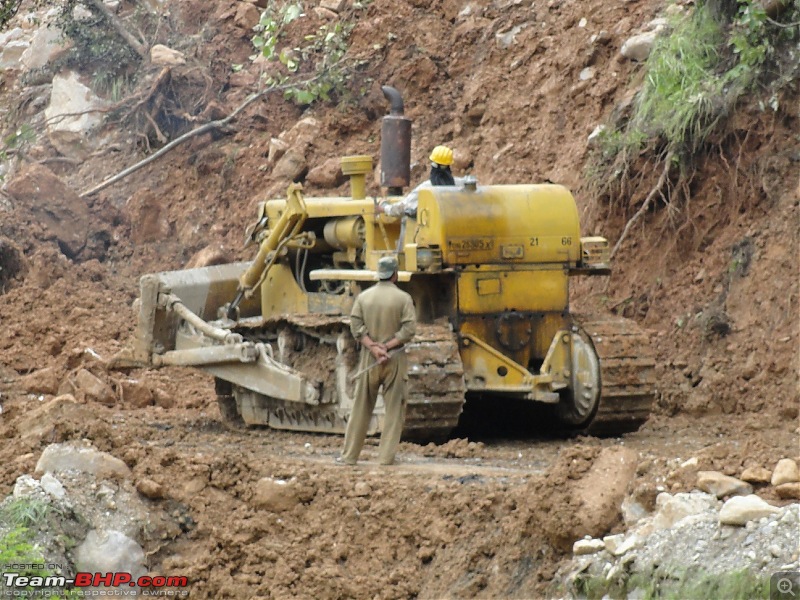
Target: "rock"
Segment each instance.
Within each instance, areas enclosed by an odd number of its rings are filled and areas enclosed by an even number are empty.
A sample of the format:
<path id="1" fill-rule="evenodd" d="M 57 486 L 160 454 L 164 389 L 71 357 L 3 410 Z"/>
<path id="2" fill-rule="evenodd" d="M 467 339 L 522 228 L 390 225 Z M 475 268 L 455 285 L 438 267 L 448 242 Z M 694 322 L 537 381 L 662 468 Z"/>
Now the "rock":
<path id="1" fill-rule="evenodd" d="M 24 37 L 25 34 L 23 29 L 19 27 L 14 28 L 0 33 L 0 48 L 4 48 L 7 44 L 13 41 L 16 41 Z"/>
<path id="2" fill-rule="evenodd" d="M 334 188 L 344 183 L 345 177 L 340 168 L 340 160 L 337 158 L 330 158 L 321 165 L 315 167 L 309 171 L 306 177 L 307 182 L 324 189 Z"/>
<path id="3" fill-rule="evenodd" d="M 697 466 L 699 462 L 697 457 L 691 457 L 682 463 L 681 462 L 680 468 L 685 469 L 693 468 Z"/>
<path id="4" fill-rule="evenodd" d="M 257 7 L 247 2 L 240 2 L 234 17 L 234 24 L 238 27 L 249 30 L 251 30 L 259 23 L 261 14 Z"/>
<path id="5" fill-rule="evenodd" d="M 131 471 L 123 461 L 107 453 L 99 451 L 93 448 L 80 446 L 68 442 L 57 444 L 51 444 L 43 451 L 36 466 L 36 472 L 47 473 L 54 473 L 74 470 L 95 475 L 99 478 L 111 476 L 130 477 Z"/>
<path id="6" fill-rule="evenodd" d="M 121 402 L 125 407 L 138 408 L 149 406 L 154 404 L 154 398 L 151 389 L 144 383 L 138 380 L 130 379 L 123 379 L 120 383 Z"/>
<path id="7" fill-rule="evenodd" d="M 102 123 L 104 116 L 103 110 L 109 106 L 108 102 L 102 100 L 89 88 L 80 82 L 77 73 L 70 71 L 63 75 L 56 75 L 53 79 L 50 102 L 45 111 L 49 139 L 59 152 L 65 156 L 80 159 L 85 158 L 92 146 L 89 133 Z"/>
<path id="8" fill-rule="evenodd" d="M 155 44 L 150 50 L 150 60 L 152 64 L 157 65 L 175 66 L 186 64 L 185 55 L 181 52 L 170 48 L 161 44 Z"/>
<path id="9" fill-rule="evenodd" d="M 568 535 L 573 540 L 582 536 L 598 537 L 607 533 L 612 526 L 619 521 L 621 505 L 628 487 L 634 476 L 638 460 L 637 452 L 625 447 L 609 447 L 603 449 L 594 461 L 590 470 L 570 487 L 569 494 L 583 506 L 570 524 L 564 524 L 559 537 Z M 566 546 L 559 538 L 558 544 Z"/>
<path id="10" fill-rule="evenodd" d="M 312 144 L 320 134 L 320 125 L 318 120 L 312 117 L 305 117 L 299 121 L 290 129 L 279 136 L 282 140 L 286 142 L 291 146 L 306 146 Z"/>
<path id="11" fill-rule="evenodd" d="M 601 124 L 597 125 L 589 135 L 587 139 L 587 145 L 592 148 L 597 147 L 601 135 L 606 129 L 605 125 Z"/>
<path id="12" fill-rule="evenodd" d="M 0 54 L 0 68 L 5 69 L 17 69 L 21 67 L 21 58 L 30 45 L 29 41 L 18 40 L 7 42 L 5 45 L 1 46 L 2 50 Z"/>
<path id="13" fill-rule="evenodd" d="M 257 78 L 255 74 L 254 74 L 244 70 L 230 74 L 228 82 L 231 87 L 242 87 L 246 88 L 255 85 Z"/>
<path id="14" fill-rule="evenodd" d="M 790 483 L 785 483 L 775 486 L 775 491 L 778 497 L 782 499 L 800 499 L 800 482 L 788 482 Z"/>
<path id="15" fill-rule="evenodd" d="M 355 484 L 353 495 L 357 497 L 365 497 L 371 494 L 372 490 L 369 484 L 365 482 L 360 481 Z"/>
<path id="16" fill-rule="evenodd" d="M 85 539 L 75 550 L 75 570 L 93 573 L 128 572 L 134 581 L 148 572 L 144 565 L 145 559 L 144 551 L 138 543 L 121 532 L 113 530 L 100 531 L 94 529 L 89 531 Z"/>
<path id="17" fill-rule="evenodd" d="M 298 504 L 299 500 L 292 486 L 287 481 L 283 480 L 266 477 L 259 480 L 256 484 L 253 496 L 251 502 L 255 507 L 273 512 L 280 512 L 289 510 Z"/>
<path id="18" fill-rule="evenodd" d="M 576 541 L 573 545 L 573 554 L 580 555 L 592 554 L 603 550 L 605 547 L 603 540 L 590 538 Z"/>
<path id="19" fill-rule="evenodd" d="M 688 517 L 716 510 L 720 503 L 714 495 L 698 492 L 680 493 L 673 495 L 666 493 L 659 494 L 656 499 L 656 510 L 652 522 L 652 531 L 667 530 L 672 528 L 679 522 Z"/>
<path id="20" fill-rule="evenodd" d="M 162 485 L 150 479 L 145 478 L 137 481 L 136 488 L 144 497 L 155 500 L 164 498 L 164 490 Z"/>
<path id="21" fill-rule="evenodd" d="M 271 138 L 269 143 L 268 156 L 268 162 L 273 163 L 279 159 L 289 148 L 289 144 L 285 141 L 281 139 L 277 138 Z"/>
<path id="22" fill-rule="evenodd" d="M 647 25 L 647 30 L 653 30 L 659 32 L 663 30 L 668 27 L 669 23 L 668 19 L 662 17 L 658 17 L 651 20 Z"/>
<path id="23" fill-rule="evenodd" d="M 154 399 L 156 406 L 167 409 L 174 407 L 175 401 L 173 397 L 169 393 L 164 390 L 160 388 L 155 388 L 153 392 Z"/>
<path id="24" fill-rule="evenodd" d="M 579 81 L 586 81 L 592 79 L 595 75 L 595 71 L 593 67 L 586 67 L 580 71 L 579 76 Z"/>
<path id="25" fill-rule="evenodd" d="M 322 8 L 338 13 L 344 9 L 346 4 L 346 0 L 321 0 L 319 6 Z"/>
<path id="26" fill-rule="evenodd" d="M 605 536 L 603 539 L 604 546 L 606 551 L 615 556 L 621 556 L 633 549 L 638 545 L 639 541 L 638 537 L 635 535 L 626 536 L 625 534 L 615 534 L 617 535 Z"/>
<path id="27" fill-rule="evenodd" d="M 647 59 L 658 35 L 657 31 L 650 31 L 629 38 L 623 45 L 620 52 L 623 56 L 632 60 L 641 62 Z"/>
<path id="28" fill-rule="evenodd" d="M 72 383 L 75 389 L 75 395 L 78 400 L 84 399 L 90 401 L 94 401 L 109 406 L 116 404 L 116 396 L 110 386 L 86 369 L 80 369 L 72 379 Z"/>
<path id="29" fill-rule="evenodd" d="M 198 494 L 204 490 L 207 486 L 207 482 L 206 478 L 202 477 L 196 477 L 186 482 L 183 486 L 183 491 L 184 495 L 190 497 Z"/>
<path id="30" fill-rule="evenodd" d="M 752 486 L 745 482 L 733 477 L 728 476 L 716 471 L 698 471 L 697 484 L 698 488 L 704 491 L 716 495 L 719 499 L 725 496 L 738 495 L 745 495 L 752 494 Z"/>
<path id="31" fill-rule="evenodd" d="M 336 12 L 320 7 L 316 7 L 312 10 L 319 19 L 328 20 L 334 20 L 338 18 L 338 14 Z"/>
<path id="32" fill-rule="evenodd" d="M 604 545 L 605 550 L 612 554 L 616 555 L 614 551 L 621 546 L 625 539 L 625 534 L 616 534 L 614 535 L 609 535 L 602 538 Z"/>
<path id="33" fill-rule="evenodd" d="M 17 435 L 21 438 L 32 438 L 36 440 L 45 440 L 52 441 L 57 438 L 57 431 L 59 426 L 67 421 L 78 422 L 84 421 L 90 416 L 83 405 L 79 404 L 71 394 L 64 394 L 38 405 L 23 416 L 16 424 Z"/>
<path id="34" fill-rule="evenodd" d="M 162 206 L 163 200 L 148 190 L 143 188 L 136 191 L 126 202 L 126 207 L 131 225 L 131 237 L 134 244 L 144 244 L 169 239 L 171 235 L 171 227 L 167 217 L 167 212 Z"/>
<path id="35" fill-rule="evenodd" d="M 273 169 L 272 174 L 276 180 L 296 181 L 307 168 L 307 163 L 303 151 L 293 146 L 278 160 Z"/>
<path id="36" fill-rule="evenodd" d="M 495 39 L 497 44 L 500 48 L 507 49 L 516 42 L 516 36 L 524 27 L 524 25 L 516 25 L 511 30 L 504 32 L 499 32 L 495 34 Z"/>
<path id="37" fill-rule="evenodd" d="M 603 45 L 608 43 L 611 41 L 612 37 L 609 32 L 605 30 L 601 30 L 596 34 L 592 35 L 590 39 L 591 43 L 596 44 L 601 44 Z"/>
<path id="38" fill-rule="evenodd" d="M 630 497 L 626 497 L 621 504 L 621 510 L 623 521 L 626 526 L 630 527 L 638 522 L 643 518 L 649 514 L 646 508 L 641 503 Z"/>
<path id="39" fill-rule="evenodd" d="M 725 525 L 745 525 L 748 521 L 752 521 L 778 513 L 781 510 L 769 504 L 759 497 L 755 495 L 748 495 L 746 496 L 736 496 L 726 501 L 721 508 L 719 515 L 719 523 Z"/>
<path id="40" fill-rule="evenodd" d="M 71 259 L 76 258 L 86 245 L 90 221 L 90 217 L 87 202 L 48 169 L 41 165 L 34 164 L 24 167 L 8 185 L 6 190 L 10 196 L 29 211 L 36 222 L 42 224 L 57 241 L 64 255 Z"/>
<path id="41" fill-rule="evenodd" d="M 755 352 L 751 352 L 741 370 L 740 373 L 743 379 L 749 380 L 756 376 L 761 370 L 762 366 Z"/>
<path id="42" fill-rule="evenodd" d="M 85 22 L 89 21 L 93 19 L 93 13 L 86 8 L 80 4 L 76 4 L 72 11 L 72 16 L 76 21 L 81 22 Z"/>
<path id="43" fill-rule="evenodd" d="M 190 269 L 225 264 L 233 262 L 230 257 L 226 249 L 221 244 L 212 244 L 202 249 L 193 255 L 183 268 Z"/>
<path id="44" fill-rule="evenodd" d="M 786 483 L 792 483 L 800 481 L 800 472 L 797 463 L 791 459 L 786 458 L 779 460 L 772 474 L 771 483 L 774 486 L 779 486 Z"/>
<path id="45" fill-rule="evenodd" d="M 72 45 L 71 43 L 65 43 L 61 30 L 55 27 L 49 26 L 41 27 L 33 34 L 30 45 L 25 51 L 20 58 L 20 62 L 27 70 L 40 69 L 46 65 L 65 53 Z"/>
<path id="46" fill-rule="evenodd" d="M 462 173 L 471 166 L 473 159 L 469 152 L 460 148 L 455 148 L 453 151 L 453 163 L 452 168 L 454 172 Z"/>
<path id="47" fill-rule="evenodd" d="M 417 553 L 417 557 L 420 561 L 424 563 L 428 563 L 432 560 L 436 553 L 436 550 L 433 546 L 421 546 Z"/>
<path id="48" fill-rule="evenodd" d="M 52 367 L 48 367 L 35 371 L 19 379 L 19 384 L 26 392 L 34 394 L 55 394 L 59 387 L 62 375 L 58 370 Z"/>
<path id="49" fill-rule="evenodd" d="M 12 496 L 17 499 L 40 495 L 41 490 L 41 486 L 40 482 L 33 478 L 31 475 L 26 474 L 18 477 L 16 481 L 12 492 Z"/>
<path id="50" fill-rule="evenodd" d="M 772 475 L 771 471 L 763 467 L 758 466 L 746 468 L 741 474 L 740 479 L 752 484 L 754 483 L 759 484 L 769 483 Z"/>
<path id="51" fill-rule="evenodd" d="M 43 475 L 40 480 L 41 488 L 53 498 L 59 500 L 63 499 L 66 494 L 65 490 L 61 482 L 49 472 Z"/>

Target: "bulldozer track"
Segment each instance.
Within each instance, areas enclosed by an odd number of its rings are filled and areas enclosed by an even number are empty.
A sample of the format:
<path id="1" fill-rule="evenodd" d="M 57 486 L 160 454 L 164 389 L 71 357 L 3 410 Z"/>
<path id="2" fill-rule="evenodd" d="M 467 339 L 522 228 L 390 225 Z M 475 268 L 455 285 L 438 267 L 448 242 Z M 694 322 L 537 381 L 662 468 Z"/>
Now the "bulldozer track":
<path id="1" fill-rule="evenodd" d="M 613 316 L 587 316 L 575 315 L 575 320 L 590 337 L 600 360 L 601 396 L 599 408 L 593 420 L 586 429 L 587 433 L 594 435 L 615 435 L 635 431 L 648 419 L 655 396 L 655 356 L 652 350 L 648 334 L 632 320 Z"/>
<path id="2" fill-rule="evenodd" d="M 278 429 L 335 433 L 343 433 L 346 427 L 356 383 L 348 380 L 358 367 L 357 352 L 349 332 L 348 319 L 318 315 L 276 318 L 256 328 L 238 329 L 247 339 L 274 343 L 284 336 L 276 355 L 283 363 L 304 374 L 320 388 L 321 404 L 313 405 L 286 402 L 234 386 L 230 391 L 223 384 L 217 390 L 221 411 L 229 423 L 242 425 L 235 403 L 245 400 L 258 403 L 268 416 L 263 424 Z M 406 348 L 408 371 L 406 416 L 403 439 L 432 440 L 445 438 L 456 426 L 464 405 L 466 389 L 463 368 L 456 340 L 449 325 L 418 325 L 416 337 Z M 375 435 L 383 426 L 382 403 L 380 399 L 369 432 Z M 345 364 L 347 384 L 343 386 L 341 374 L 337 374 L 337 367 Z M 337 347 L 337 340 L 346 340 L 346 348 Z"/>

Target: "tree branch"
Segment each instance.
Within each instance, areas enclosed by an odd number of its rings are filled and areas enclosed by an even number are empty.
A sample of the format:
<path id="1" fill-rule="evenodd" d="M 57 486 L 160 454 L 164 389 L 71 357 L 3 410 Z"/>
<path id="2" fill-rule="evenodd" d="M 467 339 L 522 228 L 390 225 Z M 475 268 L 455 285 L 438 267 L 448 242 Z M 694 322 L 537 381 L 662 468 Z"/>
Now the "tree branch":
<path id="1" fill-rule="evenodd" d="M 142 59 L 148 59 L 148 49 L 142 42 L 135 38 L 123 24 L 120 19 L 109 10 L 102 0 L 84 0 L 98 10 L 103 15 L 122 38 Z"/>

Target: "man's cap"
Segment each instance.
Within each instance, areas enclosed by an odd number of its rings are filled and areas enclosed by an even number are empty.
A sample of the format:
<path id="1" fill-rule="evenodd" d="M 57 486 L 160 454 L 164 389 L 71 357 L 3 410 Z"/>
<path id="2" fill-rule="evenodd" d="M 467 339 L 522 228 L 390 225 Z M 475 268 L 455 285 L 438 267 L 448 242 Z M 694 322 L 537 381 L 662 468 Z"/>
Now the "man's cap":
<path id="1" fill-rule="evenodd" d="M 389 280 L 398 268 L 398 260 L 393 256 L 385 256 L 379 259 L 377 271 L 380 280 Z"/>

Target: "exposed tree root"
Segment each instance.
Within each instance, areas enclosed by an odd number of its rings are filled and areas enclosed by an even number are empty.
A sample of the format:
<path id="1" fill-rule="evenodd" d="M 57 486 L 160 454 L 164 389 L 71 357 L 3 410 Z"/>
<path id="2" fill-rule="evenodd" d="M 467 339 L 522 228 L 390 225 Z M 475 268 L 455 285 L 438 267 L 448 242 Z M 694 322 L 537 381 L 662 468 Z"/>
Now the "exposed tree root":
<path id="1" fill-rule="evenodd" d="M 649 208 L 652 201 L 657 195 L 663 196 L 663 189 L 668 178 L 672 163 L 673 152 L 669 151 L 664 160 L 664 168 L 656 184 L 651 190 L 640 208 L 626 224 L 610 255 L 610 259 L 614 257 L 631 228 L 646 212 Z"/>

